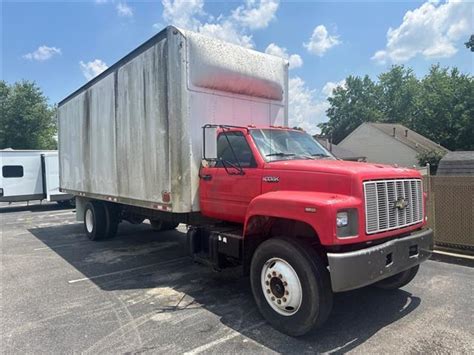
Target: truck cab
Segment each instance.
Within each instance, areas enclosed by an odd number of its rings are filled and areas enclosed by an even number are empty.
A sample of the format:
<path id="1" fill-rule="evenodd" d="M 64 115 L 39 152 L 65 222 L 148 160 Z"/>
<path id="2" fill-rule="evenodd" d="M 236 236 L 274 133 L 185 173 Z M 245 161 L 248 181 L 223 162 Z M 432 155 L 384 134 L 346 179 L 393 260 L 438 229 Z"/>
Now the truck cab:
<path id="1" fill-rule="evenodd" d="M 235 258 L 250 275 L 254 296 L 263 315 L 277 328 L 289 334 L 300 335 L 324 321 L 331 306 L 333 292 L 343 292 L 371 284 L 390 289 L 402 287 L 413 279 L 420 263 L 429 257 L 433 241 L 433 231 L 426 229 L 425 198 L 421 176 L 417 170 L 378 164 L 340 161 L 308 134 L 300 130 L 278 127 L 241 127 L 206 125 L 204 129 L 204 161 L 199 173 L 201 214 L 217 221 L 226 221 L 220 226 L 191 228 L 189 233 L 191 252 L 199 262 L 204 255 L 210 258 L 210 264 L 217 268 L 226 267 Z M 307 308 L 305 312 L 312 322 L 301 322 L 301 307 Z M 314 270 L 309 277 L 306 270 Z"/>

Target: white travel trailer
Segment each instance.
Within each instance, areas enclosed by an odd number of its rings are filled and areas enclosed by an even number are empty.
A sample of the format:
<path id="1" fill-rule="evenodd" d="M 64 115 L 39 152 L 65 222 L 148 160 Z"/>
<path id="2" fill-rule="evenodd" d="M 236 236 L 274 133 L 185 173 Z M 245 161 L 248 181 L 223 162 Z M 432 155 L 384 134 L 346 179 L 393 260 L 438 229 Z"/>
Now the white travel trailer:
<path id="1" fill-rule="evenodd" d="M 0 165 L 1 169 L 0 188 L 0 202 L 16 202 L 36 200 L 46 200 L 50 202 L 57 202 L 62 205 L 67 205 L 71 203 L 72 195 L 66 194 L 59 191 L 59 176 L 58 151 L 16 150 L 8 150 L 0 150 Z"/>

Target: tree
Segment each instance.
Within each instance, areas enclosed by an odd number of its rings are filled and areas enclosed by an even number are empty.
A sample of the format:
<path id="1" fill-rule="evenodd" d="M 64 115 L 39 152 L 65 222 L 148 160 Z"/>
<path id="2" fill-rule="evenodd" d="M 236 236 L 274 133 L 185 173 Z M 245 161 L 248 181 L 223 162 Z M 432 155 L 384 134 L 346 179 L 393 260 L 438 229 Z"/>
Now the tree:
<path id="1" fill-rule="evenodd" d="M 319 125 L 324 135 L 332 135 L 334 143 L 338 143 L 363 122 L 377 122 L 400 123 L 412 129 L 451 150 L 474 150 L 474 141 L 473 137 L 474 127 L 474 78 L 470 75 L 460 73 L 457 68 L 442 68 L 438 65 L 433 65 L 426 76 L 420 80 L 414 74 L 412 70 L 403 66 L 394 66 L 387 72 L 380 74 L 377 82 L 373 82 L 367 75 L 363 78 L 351 76 L 347 78 L 345 87 L 339 87 L 333 92 L 333 96 L 328 99 L 330 106 L 326 111 L 329 121 Z"/>
<path id="2" fill-rule="evenodd" d="M 473 51 L 474 53 L 474 33 L 472 36 L 471 34 L 469 41 L 465 43 L 466 48 L 470 49 L 472 53 Z"/>
<path id="3" fill-rule="evenodd" d="M 328 98 L 331 107 L 326 111 L 330 121 L 320 124 L 320 127 L 323 135 L 332 136 L 333 140 L 336 144 L 356 128 L 363 122 L 375 122 L 381 120 L 382 116 L 379 106 L 379 96 L 378 89 L 375 83 L 367 76 L 363 78 L 350 76 L 346 80 L 345 87 L 340 86 L 333 91 L 333 96 Z"/>
<path id="4" fill-rule="evenodd" d="M 419 153 L 416 157 L 420 166 L 426 166 L 426 164 L 430 164 L 430 174 L 436 174 L 437 169 L 439 164 L 439 162 L 443 157 L 445 153 L 440 151 L 432 150 L 433 151 L 428 151 L 421 153 Z"/>
<path id="5" fill-rule="evenodd" d="M 57 132 L 55 116 L 55 108 L 48 105 L 47 100 L 40 89 L 34 82 L 22 81 L 9 86 L 5 81 L 0 81 L 0 149 L 8 148 L 19 149 L 57 149 L 57 142 L 55 136 Z"/>
<path id="6" fill-rule="evenodd" d="M 379 75 L 378 90 L 380 94 L 380 108 L 383 117 L 383 121 L 389 123 L 400 123 L 410 126 L 417 112 L 416 102 L 419 91 L 419 83 L 412 69 L 400 65 L 394 66 L 387 72 Z"/>
<path id="7" fill-rule="evenodd" d="M 438 64 L 431 67 L 429 74 L 424 77 L 420 82 L 420 93 L 418 98 L 416 119 L 412 123 L 411 128 L 447 148 L 451 150 L 474 150 L 474 141 L 473 137 L 474 127 L 474 82 L 473 77 L 461 73 L 456 69 L 441 68 Z"/>

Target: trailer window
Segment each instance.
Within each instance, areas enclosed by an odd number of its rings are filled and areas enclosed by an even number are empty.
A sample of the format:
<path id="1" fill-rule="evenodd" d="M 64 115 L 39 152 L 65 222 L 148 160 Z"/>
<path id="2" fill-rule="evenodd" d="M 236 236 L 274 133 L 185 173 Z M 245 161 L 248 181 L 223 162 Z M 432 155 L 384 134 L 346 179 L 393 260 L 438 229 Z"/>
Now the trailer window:
<path id="1" fill-rule="evenodd" d="M 23 177 L 24 173 L 23 168 L 23 166 L 17 165 L 7 165 L 2 167 L 2 174 L 4 178 L 18 178 Z"/>
<path id="2" fill-rule="evenodd" d="M 255 168 L 257 165 L 252 152 L 244 136 L 241 132 L 227 132 L 219 135 L 217 143 L 217 153 L 218 159 L 217 167 L 223 167 L 222 160 L 238 166 L 239 164 L 243 168 Z"/>

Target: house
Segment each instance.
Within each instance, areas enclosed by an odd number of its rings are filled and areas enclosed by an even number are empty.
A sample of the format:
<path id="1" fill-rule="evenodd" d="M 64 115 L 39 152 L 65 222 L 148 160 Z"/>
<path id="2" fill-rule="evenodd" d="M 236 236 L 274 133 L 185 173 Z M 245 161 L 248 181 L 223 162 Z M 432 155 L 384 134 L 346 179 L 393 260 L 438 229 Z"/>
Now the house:
<path id="1" fill-rule="evenodd" d="M 450 152 L 449 150 L 436 143 L 412 130 L 400 124 L 380 123 L 363 123 L 352 132 L 338 144 L 339 147 L 350 150 L 358 155 L 367 157 L 367 162 L 372 162 L 388 164 L 396 164 L 399 166 L 409 167 L 418 166 L 417 154 L 431 151 L 440 151 L 444 153 Z"/>
<path id="2" fill-rule="evenodd" d="M 437 175 L 440 176 L 454 175 L 459 176 L 474 176 L 474 151 L 457 151 L 453 152 L 449 152 L 440 160 L 437 171 Z"/>
<path id="3" fill-rule="evenodd" d="M 315 135 L 314 137 L 317 141 L 319 143 L 325 148 L 329 151 L 335 156 L 340 159 L 348 161 L 366 161 L 366 158 L 364 156 L 360 156 L 353 152 L 347 149 L 345 149 L 331 142 L 327 137 Z"/>

